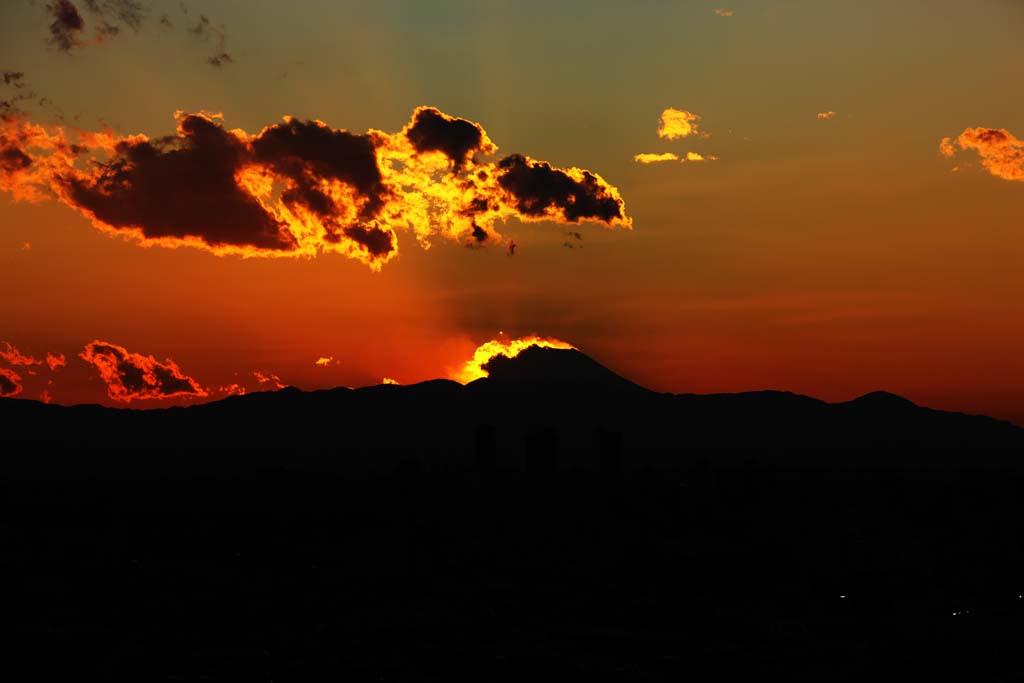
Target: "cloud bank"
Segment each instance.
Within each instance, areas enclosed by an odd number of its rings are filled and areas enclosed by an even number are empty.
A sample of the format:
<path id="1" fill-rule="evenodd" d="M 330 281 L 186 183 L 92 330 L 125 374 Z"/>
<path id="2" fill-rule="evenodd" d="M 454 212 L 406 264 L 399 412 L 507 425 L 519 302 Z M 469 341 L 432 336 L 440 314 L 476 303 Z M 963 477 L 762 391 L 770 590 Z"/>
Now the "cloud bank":
<path id="1" fill-rule="evenodd" d="M 195 246 L 219 255 L 264 256 L 310 256 L 337 252 L 377 270 L 398 254 L 398 232 L 409 231 L 424 248 L 437 236 L 469 244 L 501 243 L 510 246 L 495 225 L 512 217 L 524 222 L 549 221 L 562 224 L 599 223 L 607 228 L 632 228 L 620 192 L 595 172 L 578 168 L 559 168 L 517 153 L 492 162 L 480 158 L 498 151 L 480 124 L 420 106 L 402 131 L 391 134 L 374 129 L 362 134 L 334 128 L 319 120 L 302 121 L 289 117 L 254 134 L 224 126 L 221 114 L 177 112 L 177 133 L 156 139 L 141 135 L 119 136 L 110 131 L 69 133 L 60 127 L 45 128 L 19 117 L 0 123 L 0 187 L 19 200 L 37 201 L 51 196 L 80 212 L 106 233 L 131 238 L 146 246 Z"/>

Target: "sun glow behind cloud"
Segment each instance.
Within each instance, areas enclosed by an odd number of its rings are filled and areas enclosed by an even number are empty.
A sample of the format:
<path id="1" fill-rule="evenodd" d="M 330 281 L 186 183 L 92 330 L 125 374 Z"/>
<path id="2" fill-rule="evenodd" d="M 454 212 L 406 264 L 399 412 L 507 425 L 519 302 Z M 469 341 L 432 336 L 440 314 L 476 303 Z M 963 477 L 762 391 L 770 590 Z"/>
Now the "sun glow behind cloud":
<path id="1" fill-rule="evenodd" d="M 483 368 L 490 360 L 500 355 L 510 358 L 514 358 L 527 348 L 535 347 L 562 349 L 576 349 L 572 344 L 556 339 L 531 336 L 512 340 L 497 339 L 486 342 L 478 347 L 471 358 L 459 369 L 451 374 L 450 378 L 463 384 L 467 384 L 478 379 L 488 377 L 488 372 Z"/>

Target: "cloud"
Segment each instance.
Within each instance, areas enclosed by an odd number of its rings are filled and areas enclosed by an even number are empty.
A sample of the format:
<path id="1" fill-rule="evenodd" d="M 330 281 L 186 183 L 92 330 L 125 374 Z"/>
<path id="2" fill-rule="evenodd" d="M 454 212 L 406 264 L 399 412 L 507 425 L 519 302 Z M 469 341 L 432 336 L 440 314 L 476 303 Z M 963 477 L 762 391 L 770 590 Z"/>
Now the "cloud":
<path id="1" fill-rule="evenodd" d="M 679 160 L 678 155 L 670 152 L 664 153 L 639 153 L 633 156 L 634 161 L 643 164 L 648 164 Z"/>
<path id="2" fill-rule="evenodd" d="M 52 403 L 52 396 L 48 389 L 43 389 L 40 393 L 39 400 L 46 404 Z"/>
<path id="3" fill-rule="evenodd" d="M 382 385 L 399 385 L 399 382 L 391 378 L 387 377 L 383 377 L 380 383 Z"/>
<path id="4" fill-rule="evenodd" d="M 559 168 L 517 153 L 492 162 L 479 159 L 498 150 L 478 123 L 450 116 L 430 107 L 419 107 L 403 130 L 393 134 L 375 130 L 362 134 L 332 128 L 322 121 L 287 118 L 252 135 L 237 129 L 226 129 L 219 114 L 177 112 L 177 134 L 153 139 L 143 135 L 119 136 L 110 131 L 70 134 L 60 127 L 45 128 L 19 118 L 0 124 L 0 188 L 22 201 L 53 197 L 83 213 L 101 231 L 134 239 L 143 245 L 198 247 L 219 255 L 234 254 L 246 257 L 297 256 L 337 253 L 361 261 L 376 271 L 398 254 L 398 231 L 410 231 L 424 248 L 436 236 L 468 244 L 506 243 L 494 225 L 513 217 L 523 222 L 548 221 L 564 224 L 599 223 L 608 228 L 632 228 L 619 191 L 594 172 L 577 168 Z"/>
<path id="5" fill-rule="evenodd" d="M 49 27 L 51 38 L 51 43 L 61 51 L 68 52 L 74 48 L 81 45 L 81 36 L 85 27 L 85 22 L 75 5 L 69 0 L 55 0 L 46 6 L 53 20 Z"/>
<path id="6" fill-rule="evenodd" d="M 46 362 L 52 372 L 58 369 L 66 366 L 66 358 L 64 354 L 59 354 L 47 353 L 46 358 Z"/>
<path id="7" fill-rule="evenodd" d="M 0 368 L 0 396 L 7 397 L 14 396 L 22 392 L 23 388 L 21 384 L 21 378 L 18 374 L 11 370 Z"/>
<path id="8" fill-rule="evenodd" d="M 184 374 L 176 363 L 168 358 L 161 362 L 153 357 L 129 352 L 126 348 L 112 343 L 96 340 L 86 345 L 79 357 L 94 366 L 107 386 L 107 394 L 112 399 L 129 403 L 133 400 L 144 400 L 186 396 L 204 397 L 209 394 L 194 379 Z"/>
<path id="9" fill-rule="evenodd" d="M 234 61 L 231 55 L 226 52 L 221 52 L 211 57 L 206 61 L 213 66 L 219 68 L 228 63 L 232 63 Z"/>
<path id="10" fill-rule="evenodd" d="M 954 140 L 948 137 L 941 140 L 939 147 L 940 153 L 951 158 L 957 154 L 956 146 L 965 151 L 970 150 L 976 151 L 982 160 L 982 164 L 991 175 L 1005 180 L 1024 181 L 1024 140 L 1019 139 L 1005 129 L 976 127 L 966 129 Z"/>
<path id="11" fill-rule="evenodd" d="M 331 356 L 329 357 L 321 357 L 316 360 L 314 364 L 318 366 L 326 367 L 336 363 L 335 359 Z"/>
<path id="12" fill-rule="evenodd" d="M 258 371 L 253 371 L 252 374 L 256 379 L 260 385 L 269 384 L 273 389 L 277 390 L 285 388 L 286 386 L 276 374 L 264 374 Z"/>
<path id="13" fill-rule="evenodd" d="M 575 349 L 573 345 L 557 339 L 529 336 L 516 339 L 499 338 L 483 343 L 475 350 L 473 356 L 460 367 L 449 374 L 450 378 L 463 384 L 467 384 L 477 379 L 489 376 L 486 366 L 493 359 L 498 356 L 513 358 L 527 348 L 536 347 L 563 349 Z"/>
<path id="14" fill-rule="evenodd" d="M 707 138 L 708 134 L 700 132 L 698 122 L 701 117 L 688 111 L 668 108 L 662 112 L 660 125 L 657 132 L 658 136 L 665 139 L 672 140 L 687 137 L 693 135 L 701 135 Z"/>
<path id="15" fill-rule="evenodd" d="M 673 153 L 642 153 L 634 156 L 634 161 L 644 164 L 658 163 L 671 161 L 688 162 L 713 161 L 718 160 L 718 156 L 710 155 L 706 156 L 696 152 L 689 151 L 682 158 Z"/>
<path id="16" fill-rule="evenodd" d="M 714 10 L 715 14 L 722 17 L 732 17 L 734 14 L 733 10 L 720 8 Z"/>
<path id="17" fill-rule="evenodd" d="M 699 153 L 690 151 L 686 155 L 684 159 L 681 159 L 681 161 L 691 162 L 712 161 L 717 161 L 718 157 L 713 155 L 709 155 L 705 156 Z"/>
<path id="18" fill-rule="evenodd" d="M 837 112 L 833 111 L 828 111 L 824 112 L 817 113 L 817 119 L 822 120 L 826 120 L 831 119 L 837 116 Z"/>
<path id="19" fill-rule="evenodd" d="M 18 366 L 24 366 L 41 365 L 43 361 L 41 361 L 31 356 L 21 353 L 19 349 L 5 340 L 0 343 L 0 359 L 11 365 Z"/>
<path id="20" fill-rule="evenodd" d="M 939 146 L 939 150 L 942 155 L 946 157 L 951 158 L 955 156 L 956 152 L 953 138 L 945 137 L 940 140 Z"/>
<path id="21" fill-rule="evenodd" d="M 139 32 L 150 17 L 151 9 L 139 0 L 58 0 L 52 0 L 45 5 L 46 12 L 53 22 L 49 25 L 51 43 L 65 53 L 91 45 L 100 45 L 117 36 L 126 28 Z M 205 61 L 217 69 L 235 60 L 226 48 L 227 30 L 223 24 L 214 24 L 207 15 L 200 15 L 195 24 L 186 28 L 187 32 L 207 43 L 214 41 L 214 54 Z M 161 12 L 156 23 L 166 29 L 175 27 L 167 12 Z M 187 17 L 188 9 L 182 2 L 179 7 L 182 14 Z M 88 22 L 79 9 L 83 7 L 89 17 Z M 91 39 L 85 36 L 91 32 Z"/>
<path id="22" fill-rule="evenodd" d="M 246 394 L 246 388 L 237 383 L 231 383 L 233 384 L 220 386 L 217 391 L 224 395 L 242 395 Z"/>
<path id="23" fill-rule="evenodd" d="M 205 14 L 201 14 L 196 24 L 187 30 L 205 41 L 212 38 L 215 42 L 215 54 L 208 59 L 207 63 L 214 67 L 219 68 L 228 63 L 232 63 L 235 59 L 226 51 L 227 35 L 226 27 L 222 24 L 214 24 Z M 170 26 L 169 21 L 166 25 Z"/>

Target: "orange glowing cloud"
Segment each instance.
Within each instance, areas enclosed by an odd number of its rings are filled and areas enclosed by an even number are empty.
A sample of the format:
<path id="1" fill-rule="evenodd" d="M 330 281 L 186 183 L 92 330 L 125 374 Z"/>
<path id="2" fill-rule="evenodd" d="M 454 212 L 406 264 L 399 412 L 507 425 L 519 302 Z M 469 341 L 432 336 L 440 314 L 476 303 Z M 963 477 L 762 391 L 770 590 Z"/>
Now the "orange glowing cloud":
<path id="1" fill-rule="evenodd" d="M 648 164 L 672 161 L 678 161 L 681 163 L 689 162 L 712 161 L 718 160 L 718 156 L 710 155 L 706 156 L 696 152 L 690 151 L 682 158 L 673 153 L 663 153 L 659 154 L 651 153 L 642 153 L 634 156 L 634 161 L 644 164 Z"/>
<path id="2" fill-rule="evenodd" d="M 13 371 L 8 369 L 0 368 L 0 396 L 5 397 L 15 396 L 21 392 L 23 388 L 21 384 L 21 377 Z"/>
<path id="3" fill-rule="evenodd" d="M 278 376 L 274 374 L 265 374 L 258 371 L 253 371 L 252 374 L 260 385 L 268 385 L 275 390 L 283 389 L 287 386 L 282 382 Z"/>
<path id="4" fill-rule="evenodd" d="M 733 10 L 720 8 L 714 10 L 715 14 L 722 17 L 732 17 L 734 14 Z"/>
<path id="5" fill-rule="evenodd" d="M 21 353 L 19 349 L 5 340 L 0 343 L 0 360 L 2 360 L 10 365 L 21 366 L 26 366 L 39 365 L 43 362 L 31 356 Z"/>
<path id="6" fill-rule="evenodd" d="M 463 384 L 467 384 L 475 380 L 487 377 L 489 373 L 484 369 L 488 362 L 498 356 L 513 358 L 527 348 L 534 347 L 565 349 L 575 349 L 573 345 L 556 339 L 532 336 L 511 340 L 491 340 L 479 346 L 475 351 L 472 358 L 465 363 L 462 367 L 450 374 L 450 378 Z"/>
<path id="7" fill-rule="evenodd" d="M 134 399 L 142 400 L 189 396 L 204 397 L 209 394 L 193 379 L 185 375 L 176 363 L 169 358 L 162 362 L 153 357 L 130 352 L 122 346 L 97 340 L 88 343 L 79 357 L 94 366 L 107 386 L 108 396 L 112 399 L 129 403 Z"/>
<path id="8" fill-rule="evenodd" d="M 975 150 L 981 158 L 982 164 L 991 175 L 1005 180 L 1024 181 L 1024 142 L 1005 129 L 985 128 L 966 128 L 955 140 L 947 137 L 940 141 L 939 149 L 941 154 L 950 158 L 956 155 L 955 144 L 962 150 Z"/>
<path id="9" fill-rule="evenodd" d="M 700 116 L 685 110 L 680 110 L 672 108 L 667 108 L 662 112 L 660 125 L 657 132 L 658 136 L 668 140 L 672 140 L 697 135 L 708 136 L 708 134 L 700 132 L 698 128 L 698 122 L 701 118 Z"/>
<path id="10" fill-rule="evenodd" d="M 70 134 L 58 126 L 48 129 L 16 117 L 0 122 L 0 188 L 18 200 L 37 201 L 50 196 L 78 210 L 103 232 L 132 238 L 145 246 L 193 246 L 221 255 L 310 257 L 324 253 L 339 253 L 378 270 L 398 254 L 398 232 L 407 230 L 425 248 L 435 236 L 471 244 L 496 243 L 510 245 L 494 226 L 512 217 L 523 222 L 547 221 L 564 224 L 599 223 L 611 229 L 633 227 L 618 190 L 594 172 L 573 167 L 563 169 L 516 153 L 492 162 L 480 159 L 498 150 L 478 123 L 450 116 L 430 107 L 418 107 L 404 129 L 394 134 L 373 130 L 360 135 L 319 122 L 288 118 L 253 135 L 224 127 L 221 114 L 176 112 L 177 134 L 153 140 L 143 135 L 119 136 L 109 131 Z"/>
<path id="11" fill-rule="evenodd" d="M 228 396 L 237 395 L 246 395 L 246 388 L 237 383 L 231 383 L 233 384 L 219 386 L 217 391 L 221 394 Z"/>
<path id="12" fill-rule="evenodd" d="M 837 112 L 833 111 L 828 111 L 824 112 L 817 113 L 817 119 L 822 120 L 828 120 L 833 118 L 837 116 Z"/>
<path id="13" fill-rule="evenodd" d="M 326 367 L 336 363 L 335 359 L 331 356 L 332 357 L 320 357 L 313 363 L 318 366 Z"/>
<path id="14" fill-rule="evenodd" d="M 664 153 L 639 153 L 633 156 L 634 161 L 643 164 L 650 164 L 671 161 L 679 161 L 678 155 L 670 152 Z"/>
<path id="15" fill-rule="evenodd" d="M 59 354 L 47 353 L 46 362 L 51 371 L 55 371 L 59 368 L 66 366 L 66 358 L 64 354 Z"/>
<path id="16" fill-rule="evenodd" d="M 388 377 L 383 377 L 380 383 L 382 385 L 399 385 L 400 383 L 393 379 Z"/>

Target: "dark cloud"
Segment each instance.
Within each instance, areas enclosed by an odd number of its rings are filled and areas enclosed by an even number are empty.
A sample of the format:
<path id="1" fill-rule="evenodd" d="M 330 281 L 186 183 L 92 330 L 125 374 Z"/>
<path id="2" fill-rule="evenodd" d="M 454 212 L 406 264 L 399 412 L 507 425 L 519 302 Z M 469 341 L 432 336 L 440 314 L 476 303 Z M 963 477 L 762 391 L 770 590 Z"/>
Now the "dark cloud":
<path id="1" fill-rule="evenodd" d="M 104 43 L 118 35 L 126 28 L 139 32 L 149 19 L 151 9 L 139 0 L 52 0 L 45 5 L 47 13 L 53 20 L 49 27 L 51 43 L 64 52 L 70 52 L 75 48 Z M 207 15 L 201 15 L 196 23 L 185 30 L 207 42 L 213 39 L 216 50 L 205 62 L 218 68 L 234 62 L 234 56 L 226 49 L 227 31 L 225 25 L 214 23 Z M 165 28 L 173 28 L 174 23 L 167 12 L 161 12 L 156 23 Z M 182 3 L 180 7 L 182 15 L 188 16 L 188 8 Z M 80 6 L 88 14 L 88 22 L 79 10 Z"/>
<path id="2" fill-rule="evenodd" d="M 292 186 L 283 192 L 282 199 L 287 205 L 305 209 L 333 224 L 341 206 L 321 189 L 325 181 L 337 181 L 354 189 L 357 195 L 354 202 L 358 210 L 358 218 L 364 221 L 374 218 L 379 212 L 388 193 L 378 162 L 373 139 L 368 135 L 354 134 L 344 130 L 334 129 L 319 121 L 301 121 L 289 118 L 283 123 L 266 128 L 251 141 L 256 161 L 266 165 L 276 173 L 288 179 Z"/>
<path id="3" fill-rule="evenodd" d="M 0 171 L 7 173 L 12 173 L 26 169 L 30 166 L 32 162 L 31 157 L 27 155 L 24 151 L 15 146 L 8 146 L 4 147 L 0 147 Z"/>
<path id="4" fill-rule="evenodd" d="M 81 44 L 81 36 L 85 27 L 85 22 L 75 5 L 69 0 L 55 0 L 47 5 L 47 10 L 54 19 L 49 28 L 51 36 L 51 42 L 59 49 L 66 52 Z"/>
<path id="5" fill-rule="evenodd" d="M 214 24 L 205 14 L 201 14 L 196 24 L 187 30 L 205 41 L 213 39 L 216 52 L 207 60 L 208 64 L 218 68 L 235 61 L 226 49 L 227 39 L 227 30 L 223 24 Z M 182 5 L 183 12 L 186 9 Z"/>
<path id="6" fill-rule="evenodd" d="M 125 25 L 136 31 L 140 30 L 148 11 L 138 0 L 82 0 L 87 10 L 108 22 L 117 22 Z M 113 27 L 112 23 L 107 24 Z"/>
<path id="7" fill-rule="evenodd" d="M 8 71 L 2 73 L 1 77 L 4 85 L 9 85 L 19 89 L 25 87 L 24 78 L 24 72 L 19 72 Z"/>
<path id="8" fill-rule="evenodd" d="M 170 359 L 160 362 L 153 357 L 130 352 L 122 346 L 97 340 L 88 344 L 79 356 L 97 369 L 102 380 L 106 383 L 108 396 L 115 400 L 126 402 L 134 400 L 160 399 L 178 396 L 208 396 L 207 392 L 192 378 L 184 374 L 175 362 Z"/>
<path id="9" fill-rule="evenodd" d="M 21 392 L 23 388 L 21 384 L 21 378 L 18 374 L 11 370 L 0 368 L 0 396 L 7 397 L 15 396 Z"/>
<path id="10" fill-rule="evenodd" d="M 443 152 L 453 163 L 456 170 L 460 169 L 477 153 L 491 153 L 495 148 L 480 125 L 468 120 L 449 116 L 432 107 L 420 107 L 415 112 L 412 124 L 405 129 L 405 134 L 417 152 L 421 153 L 435 151 Z"/>
<path id="11" fill-rule="evenodd" d="M 588 171 L 564 170 L 554 168 L 546 162 L 531 160 L 521 155 L 516 154 L 507 157 L 498 162 L 499 173 L 498 184 L 513 196 L 518 210 L 527 216 L 547 217 L 572 223 L 594 219 L 610 223 L 615 220 L 625 220 L 624 204 L 621 199 L 610 192 L 606 183 L 595 174 Z"/>
<path id="12" fill-rule="evenodd" d="M 74 204 L 88 211 L 105 224 L 117 229 L 137 229 L 147 239 L 175 238 L 200 240 L 214 248 L 232 245 L 271 250 L 289 250 L 295 248 L 295 240 L 261 204 L 236 184 L 235 175 L 246 159 L 246 145 L 211 118 L 191 114 L 180 119 L 178 136 L 154 140 L 130 140 L 119 142 L 111 161 L 97 165 L 94 175 L 65 178 L 67 195 Z"/>
<path id="13" fill-rule="evenodd" d="M 232 63 L 234 61 L 231 55 L 227 52 L 223 52 L 210 57 L 207 61 L 210 65 L 219 68 L 228 63 Z"/>

